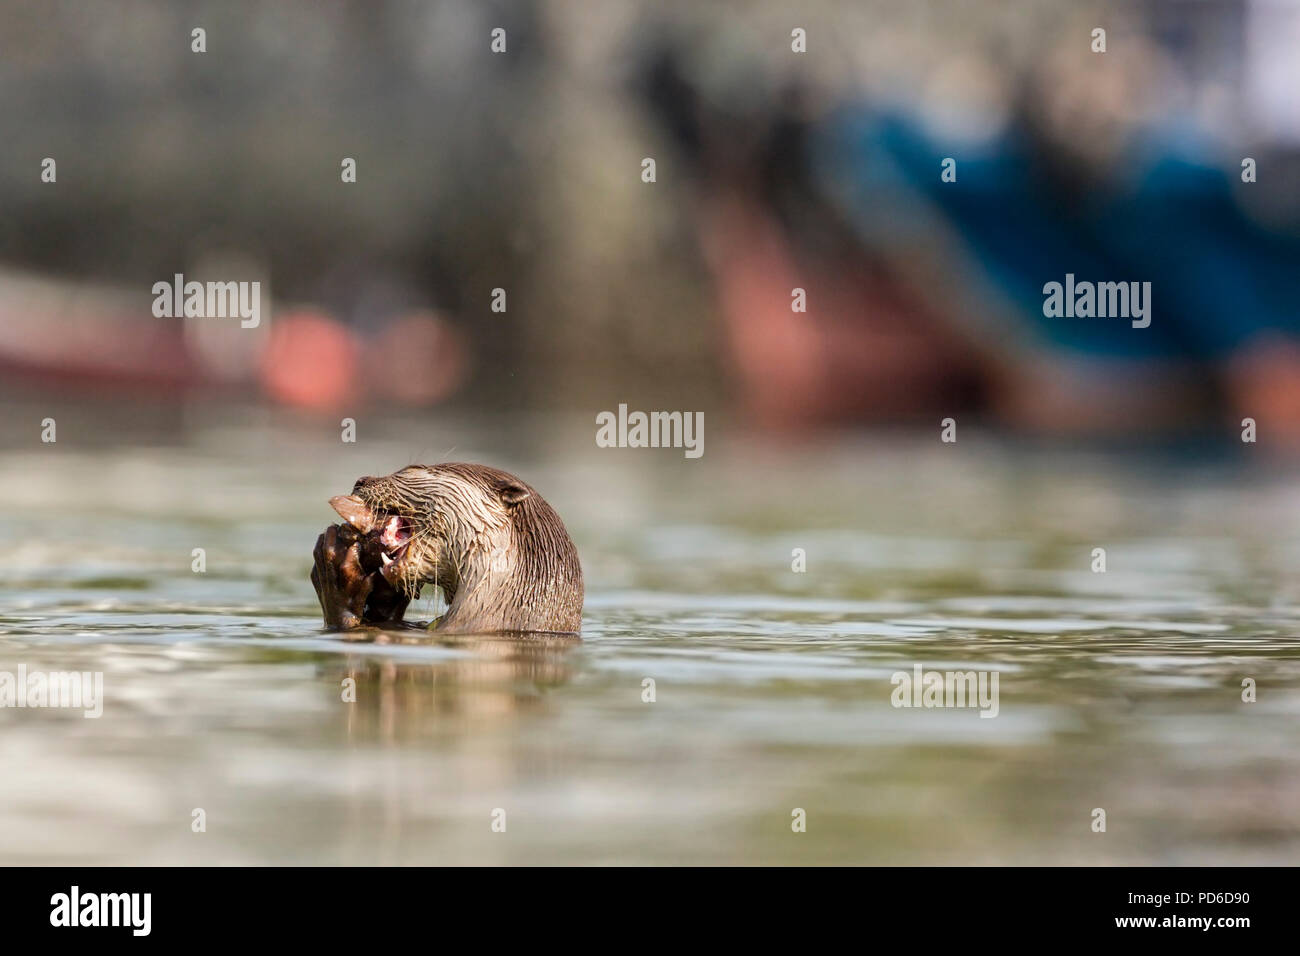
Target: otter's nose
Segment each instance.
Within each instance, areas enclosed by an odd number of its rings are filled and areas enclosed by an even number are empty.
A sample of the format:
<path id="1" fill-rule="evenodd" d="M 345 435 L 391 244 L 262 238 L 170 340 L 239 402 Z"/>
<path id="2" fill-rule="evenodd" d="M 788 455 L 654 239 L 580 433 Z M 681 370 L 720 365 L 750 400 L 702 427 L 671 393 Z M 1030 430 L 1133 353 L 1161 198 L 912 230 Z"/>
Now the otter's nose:
<path id="1" fill-rule="evenodd" d="M 354 495 L 358 491 L 369 485 L 379 481 L 379 478 L 372 476 L 363 476 L 356 481 L 353 490 Z"/>

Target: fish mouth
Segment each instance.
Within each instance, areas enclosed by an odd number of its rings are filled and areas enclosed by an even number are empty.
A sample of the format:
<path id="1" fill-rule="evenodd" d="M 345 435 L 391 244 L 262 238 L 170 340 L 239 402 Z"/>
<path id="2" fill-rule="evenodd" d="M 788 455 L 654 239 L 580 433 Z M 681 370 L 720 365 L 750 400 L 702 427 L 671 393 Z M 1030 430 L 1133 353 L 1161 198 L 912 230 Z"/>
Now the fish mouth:
<path id="1" fill-rule="evenodd" d="M 329 504 L 343 520 L 361 535 L 360 559 L 363 569 L 369 572 L 378 571 L 393 587 L 408 590 L 401 585 L 409 579 L 407 559 L 413 537 L 413 523 L 409 517 L 368 503 L 356 495 L 341 495 L 330 498 Z"/>

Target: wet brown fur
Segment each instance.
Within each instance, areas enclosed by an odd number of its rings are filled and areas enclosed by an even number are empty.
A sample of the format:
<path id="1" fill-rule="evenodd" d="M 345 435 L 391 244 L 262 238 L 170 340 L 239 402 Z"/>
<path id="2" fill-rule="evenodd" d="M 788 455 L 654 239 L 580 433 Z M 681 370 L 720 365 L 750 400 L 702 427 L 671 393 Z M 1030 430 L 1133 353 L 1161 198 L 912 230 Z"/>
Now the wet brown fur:
<path id="1" fill-rule="evenodd" d="M 581 566 L 575 547 L 557 513 L 535 490 L 510 473 L 479 464 L 450 463 L 431 466 L 413 465 L 387 477 L 359 479 L 352 493 L 374 509 L 403 516 L 411 523 L 412 539 L 401 567 L 401 588 L 413 599 L 424 582 L 441 587 L 449 607 L 435 628 L 443 632 L 482 633 L 517 631 L 579 633 L 584 590 Z"/>

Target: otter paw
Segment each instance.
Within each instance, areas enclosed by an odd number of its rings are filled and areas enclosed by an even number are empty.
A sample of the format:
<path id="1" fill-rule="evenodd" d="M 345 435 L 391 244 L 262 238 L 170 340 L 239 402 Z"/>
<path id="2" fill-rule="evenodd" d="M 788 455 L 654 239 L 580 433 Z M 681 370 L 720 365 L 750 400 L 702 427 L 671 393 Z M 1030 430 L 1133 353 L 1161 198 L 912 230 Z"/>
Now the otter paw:
<path id="1" fill-rule="evenodd" d="M 371 583 L 360 562 L 360 553 L 355 532 L 350 527 L 329 526 L 318 538 L 313 553 L 314 563 L 311 579 L 322 608 L 325 626 L 335 630 L 354 628 L 360 626 Z"/>
<path id="2" fill-rule="evenodd" d="M 410 600 L 393 589 L 376 569 L 380 562 L 372 559 L 368 542 L 349 525 L 331 525 L 318 537 L 313 554 L 314 562 L 311 579 L 321 605 L 325 626 L 332 630 L 350 630 L 369 624 L 400 621 Z"/>

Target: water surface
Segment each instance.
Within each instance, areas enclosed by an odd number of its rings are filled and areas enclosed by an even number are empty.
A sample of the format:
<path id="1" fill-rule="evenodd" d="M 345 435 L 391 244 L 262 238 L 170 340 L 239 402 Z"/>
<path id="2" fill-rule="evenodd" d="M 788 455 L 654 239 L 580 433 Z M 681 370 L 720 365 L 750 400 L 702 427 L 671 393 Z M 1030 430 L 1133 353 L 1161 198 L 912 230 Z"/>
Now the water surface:
<path id="1" fill-rule="evenodd" d="M 587 422 L 394 421 L 345 446 L 332 425 L 236 409 L 220 415 L 188 411 L 162 426 L 104 432 L 90 411 L 61 424 L 56 446 L 12 433 L 0 460 L 12 507 L 0 518 L 0 670 L 102 671 L 105 700 L 101 719 L 66 710 L 0 710 L 0 863 L 464 863 L 1294 863 L 1300 845 L 1300 561 L 1300 494 L 1286 470 L 1117 451 L 1103 455 L 860 432 L 789 444 L 712 436 L 705 457 L 689 461 L 670 451 L 595 449 Z M 312 541 L 332 516 L 325 502 L 361 475 L 437 459 L 486 461 L 521 473 L 559 509 L 579 545 L 589 586 L 582 643 L 472 639 L 357 640 L 323 633 L 308 575 Z M 999 672 L 1000 711 L 893 708 L 892 674 L 924 668 Z M 1092 832 L 1093 808 L 1106 809 L 1107 832 Z M 1242 702 L 1242 679 L 1257 682 L 1257 702 Z M 1091 571 L 1095 547 L 1106 548 L 1106 573 Z M 791 832 L 794 809 L 806 812 L 807 832 Z M 206 572 L 192 571 L 193 548 L 205 549 Z M 191 831 L 194 808 L 206 812 L 206 832 Z M 806 572 L 791 571 L 794 548 L 806 553 Z M 492 831 L 495 810 L 505 810 L 506 832 Z M 355 680 L 356 702 L 342 700 L 346 678 Z M 431 597 L 413 615 L 437 613 Z"/>

